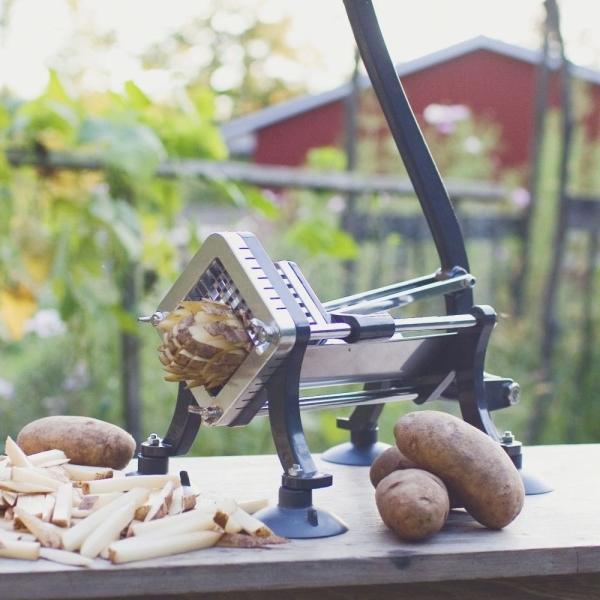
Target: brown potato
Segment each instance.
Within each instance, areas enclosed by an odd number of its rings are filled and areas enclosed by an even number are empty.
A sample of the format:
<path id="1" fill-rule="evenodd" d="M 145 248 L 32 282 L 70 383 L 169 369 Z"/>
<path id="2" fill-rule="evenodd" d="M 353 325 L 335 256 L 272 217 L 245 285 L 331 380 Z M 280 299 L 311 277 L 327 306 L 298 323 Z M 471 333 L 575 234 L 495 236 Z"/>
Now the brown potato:
<path id="1" fill-rule="evenodd" d="M 481 524 L 492 529 L 501 529 L 513 521 L 522 510 L 525 496 L 523 482 L 517 469 L 501 445 L 473 426 L 458 418 L 443 412 L 427 410 L 410 413 L 401 418 L 394 427 L 396 442 L 401 452 L 424 469 L 440 477 L 451 491 L 457 495 L 459 500 L 470 515 Z"/>
<path id="2" fill-rule="evenodd" d="M 447 491 L 443 482 L 436 476 L 420 469 L 405 469 L 396 471 L 383 478 L 375 490 L 376 504 L 380 515 L 385 525 L 395 532 L 397 536 L 404 540 L 415 541 L 424 539 L 438 532 L 445 524 L 449 511 L 449 501 Z"/>
<path id="3" fill-rule="evenodd" d="M 404 456 L 396 446 L 391 446 L 379 454 L 372 464 L 369 471 L 370 481 L 375 489 L 380 481 L 393 472 L 399 470 L 410 468 L 417 468 L 418 465 Z"/>
<path id="4" fill-rule="evenodd" d="M 376 488 L 380 481 L 389 474 L 397 470 L 401 470 L 411 468 L 421 468 L 418 464 L 404 456 L 400 451 L 397 446 L 392 446 L 380 454 L 373 462 L 370 469 L 369 474 L 372 485 Z M 456 493 L 446 485 L 450 501 L 450 509 L 464 508 L 462 502 Z"/>
<path id="5" fill-rule="evenodd" d="M 73 464 L 124 469 L 131 460 L 136 450 L 136 442 L 130 434 L 121 428 L 113 424 L 93 418 L 78 416 L 51 416 L 39 419 L 28 424 L 19 433 L 16 441 L 20 448 L 27 454 L 32 454 L 43 451 L 55 449 L 62 450 Z"/>

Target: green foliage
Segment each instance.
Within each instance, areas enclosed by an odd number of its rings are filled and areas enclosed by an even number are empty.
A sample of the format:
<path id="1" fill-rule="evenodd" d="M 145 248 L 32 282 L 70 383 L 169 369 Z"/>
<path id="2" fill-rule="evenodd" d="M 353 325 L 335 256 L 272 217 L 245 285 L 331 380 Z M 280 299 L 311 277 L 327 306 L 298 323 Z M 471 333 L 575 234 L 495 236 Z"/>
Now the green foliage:
<path id="1" fill-rule="evenodd" d="M 342 199 L 331 198 L 329 192 L 301 191 L 292 194 L 286 201 L 287 207 L 283 216 L 285 231 L 283 238 L 284 246 L 310 258 L 321 256 L 340 261 L 356 259 L 358 255 L 358 247 L 350 232 L 343 230 L 342 218 L 344 205 Z M 339 150 L 331 146 L 310 150 L 307 156 L 307 167 L 316 170 L 335 171 L 345 169 L 345 154 Z"/>
<path id="2" fill-rule="evenodd" d="M 5 123 L 1 140 L 2 149 L 15 148 L 39 161 L 39 167 L 13 167 L 0 155 L 0 201 L 3 212 L 0 228 L 0 352 L 12 358 L 1 362 L 0 379 L 14 386 L 16 407 L 3 409 L 2 435 L 11 433 L 35 414 L 51 411 L 81 413 L 122 422 L 120 392 L 121 334 L 139 335 L 138 315 L 154 311 L 157 301 L 155 291 L 169 286 L 181 270 L 181 251 L 187 253 L 186 244 L 176 247 L 171 236 L 174 228 L 189 230 L 185 236 L 191 252 L 198 248 L 197 223 L 180 220 L 186 182 L 182 179 L 158 179 L 154 173 L 163 160 L 190 157 L 215 160 L 225 157 L 225 148 L 215 124 L 210 93 L 194 91 L 183 104 L 161 105 L 152 102 L 130 81 L 121 94 L 75 98 L 67 93 L 56 73 L 51 73 L 47 89 L 38 98 L 17 104 L 7 98 L 0 103 L 0 119 Z M 271 219 L 276 213 L 273 205 L 258 190 L 243 191 L 238 185 L 204 182 L 218 192 L 215 201 L 234 203 L 242 209 L 263 210 Z M 28 319 L 47 310 L 56 310 L 66 331 L 43 339 L 44 333 L 27 331 Z M 55 169 L 45 164 L 50 152 L 60 151 L 81 161 L 105 166 L 101 169 Z M 84 369 L 86 376 L 81 388 L 66 390 L 65 385 L 75 368 Z M 33 398 L 24 411 L 22 398 Z"/>

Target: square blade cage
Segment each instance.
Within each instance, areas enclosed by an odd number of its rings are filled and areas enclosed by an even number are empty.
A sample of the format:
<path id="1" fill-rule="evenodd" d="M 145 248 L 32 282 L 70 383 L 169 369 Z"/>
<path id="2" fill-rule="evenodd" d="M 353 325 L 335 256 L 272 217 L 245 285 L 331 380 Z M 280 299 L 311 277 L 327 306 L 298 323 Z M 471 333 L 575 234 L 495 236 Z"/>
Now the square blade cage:
<path id="1" fill-rule="evenodd" d="M 253 344 L 250 353 L 231 378 L 220 388 L 209 391 L 202 387 L 194 387 L 191 391 L 198 405 L 203 408 L 218 409 L 217 413 L 210 425 L 240 425 L 248 423 L 263 404 L 259 392 L 296 343 L 296 322 L 303 319 L 311 323 L 324 319 L 319 311 L 300 300 L 294 287 L 289 284 L 282 272 L 270 259 L 260 244 L 252 234 L 227 232 L 212 234 L 205 242 L 159 305 L 158 312 L 171 312 L 181 301 L 207 299 L 223 302 L 235 311 L 244 311 L 251 323 L 261 325 L 248 331 Z M 260 336 L 268 331 L 268 340 Z"/>

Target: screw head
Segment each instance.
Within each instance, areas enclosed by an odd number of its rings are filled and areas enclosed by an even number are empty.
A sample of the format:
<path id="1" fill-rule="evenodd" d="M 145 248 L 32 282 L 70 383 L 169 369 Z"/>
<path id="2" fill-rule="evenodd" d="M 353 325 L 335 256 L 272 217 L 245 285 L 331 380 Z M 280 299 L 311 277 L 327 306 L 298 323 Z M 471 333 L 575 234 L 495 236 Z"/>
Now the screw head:
<path id="1" fill-rule="evenodd" d="M 303 471 L 302 467 L 298 464 L 293 464 L 288 470 L 288 474 L 293 477 L 297 477 L 301 476 L 304 471 Z"/>
<path id="2" fill-rule="evenodd" d="M 508 400 L 511 405 L 515 404 L 520 401 L 521 393 L 521 388 L 519 384 L 514 382 L 506 386 L 506 396 Z"/>
<path id="3" fill-rule="evenodd" d="M 511 431 L 505 431 L 501 439 L 502 443 L 508 444 L 512 444 L 515 440 L 515 436 L 513 435 Z"/>
<path id="4" fill-rule="evenodd" d="M 143 322 L 150 323 L 154 326 L 157 326 L 161 321 L 165 319 L 168 313 L 164 312 L 158 311 L 149 316 L 141 316 L 137 318 L 138 322 Z"/>
<path id="5" fill-rule="evenodd" d="M 215 423 L 222 416 L 223 412 L 221 408 L 216 406 L 212 406 L 210 407 L 201 407 L 198 412 L 200 413 L 203 422 L 209 425 Z"/>
<path id="6" fill-rule="evenodd" d="M 147 443 L 152 446 L 157 446 L 159 445 L 161 440 L 160 440 L 159 436 L 155 433 L 151 433 L 149 437 L 147 439 Z"/>

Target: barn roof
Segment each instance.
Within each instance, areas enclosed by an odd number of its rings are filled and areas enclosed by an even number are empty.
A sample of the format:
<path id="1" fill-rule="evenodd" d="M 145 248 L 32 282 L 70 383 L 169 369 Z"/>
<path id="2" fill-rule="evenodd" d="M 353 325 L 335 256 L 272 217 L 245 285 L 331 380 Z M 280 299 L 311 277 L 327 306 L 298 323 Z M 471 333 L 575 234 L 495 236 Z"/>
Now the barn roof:
<path id="1" fill-rule="evenodd" d="M 221 127 L 221 132 L 229 148 L 232 153 L 244 153 L 250 151 L 254 143 L 254 133 L 258 130 L 327 104 L 344 99 L 351 93 L 352 84 L 348 82 L 324 93 L 303 95 L 282 103 L 265 108 L 233 120 Z M 486 50 L 530 64 L 538 64 L 542 52 L 517 46 L 481 35 L 399 65 L 397 71 L 400 78 L 429 68 L 479 50 Z M 600 85 L 600 71 L 584 67 L 574 66 L 574 75 L 581 79 Z M 358 78 L 359 89 L 370 87 L 371 83 L 366 74 Z"/>

